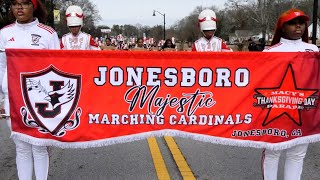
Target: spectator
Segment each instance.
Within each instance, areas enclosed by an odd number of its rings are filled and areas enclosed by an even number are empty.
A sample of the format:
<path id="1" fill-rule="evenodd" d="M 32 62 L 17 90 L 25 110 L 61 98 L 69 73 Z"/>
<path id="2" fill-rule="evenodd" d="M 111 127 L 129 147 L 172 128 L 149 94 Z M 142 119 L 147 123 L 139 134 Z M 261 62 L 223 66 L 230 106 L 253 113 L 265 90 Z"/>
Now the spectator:
<path id="1" fill-rule="evenodd" d="M 144 42 L 143 38 L 138 38 L 136 44 L 137 42 L 136 47 L 135 47 L 131 50 L 136 51 L 146 51 L 147 50 L 144 46 Z"/>
<path id="2" fill-rule="evenodd" d="M 172 42 L 172 40 L 171 39 L 167 39 L 161 48 L 162 51 L 176 51 L 175 46 Z"/>
<path id="3" fill-rule="evenodd" d="M 159 49 L 158 42 L 156 41 L 154 41 L 151 46 L 149 50 L 152 51 L 159 51 Z"/>
<path id="4" fill-rule="evenodd" d="M 265 47 L 265 42 L 264 38 L 260 38 L 258 42 L 259 43 L 253 42 L 251 38 L 247 41 L 249 42 L 248 46 L 248 50 L 251 51 L 263 51 Z"/>
<path id="5" fill-rule="evenodd" d="M 105 44 L 101 46 L 101 49 L 104 50 L 115 50 L 116 49 L 114 44 L 113 46 L 111 39 L 110 38 L 106 38 L 105 43 Z"/>

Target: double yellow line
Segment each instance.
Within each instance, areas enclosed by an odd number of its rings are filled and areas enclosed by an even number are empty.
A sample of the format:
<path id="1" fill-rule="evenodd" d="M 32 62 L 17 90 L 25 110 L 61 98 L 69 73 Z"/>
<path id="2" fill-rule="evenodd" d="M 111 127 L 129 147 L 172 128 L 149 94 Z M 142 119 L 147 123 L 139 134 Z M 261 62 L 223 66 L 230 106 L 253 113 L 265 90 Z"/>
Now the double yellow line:
<path id="1" fill-rule="evenodd" d="M 184 180 L 194 180 L 196 179 L 193 174 L 190 168 L 182 154 L 178 146 L 174 140 L 173 137 L 169 136 L 165 136 L 164 138 L 167 144 L 176 164 L 180 172 L 180 173 Z M 157 175 L 159 180 L 167 180 L 171 179 L 166 166 L 156 139 L 155 137 L 151 137 L 153 138 L 148 138 L 148 142 L 150 150 L 153 160 Z"/>

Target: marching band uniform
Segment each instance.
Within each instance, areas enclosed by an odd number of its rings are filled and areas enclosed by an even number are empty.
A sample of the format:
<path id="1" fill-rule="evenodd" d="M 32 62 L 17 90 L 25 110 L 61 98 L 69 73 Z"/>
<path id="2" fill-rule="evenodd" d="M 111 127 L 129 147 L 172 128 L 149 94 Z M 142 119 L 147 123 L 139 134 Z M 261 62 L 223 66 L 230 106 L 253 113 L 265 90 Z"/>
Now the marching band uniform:
<path id="1" fill-rule="evenodd" d="M 209 52 L 207 51 L 216 52 L 232 52 L 232 49 L 229 48 L 222 39 L 215 36 L 214 35 L 215 30 L 216 32 L 217 26 L 216 21 L 217 21 L 215 12 L 209 9 L 205 9 L 199 14 L 198 19 L 200 29 L 204 36 L 195 41 L 192 47 L 192 51 L 203 52 Z M 204 32 L 207 31 L 213 31 L 213 35 L 208 35 Z"/>
<path id="2" fill-rule="evenodd" d="M 78 32 L 80 33 L 76 36 L 75 36 L 71 33 L 66 34 L 62 37 L 60 47 L 61 45 L 61 49 L 72 50 L 99 50 L 99 48 L 97 44 L 94 40 L 91 35 L 83 32 Z"/>
<path id="3" fill-rule="evenodd" d="M 313 44 L 305 43 L 307 42 L 302 41 L 302 39 L 294 40 L 290 40 L 283 38 L 281 38 L 279 43 L 264 50 L 264 52 L 318 52 L 319 50 L 317 46 Z"/>
<path id="4" fill-rule="evenodd" d="M 54 29 L 50 27 L 40 23 L 36 17 L 31 23 L 23 24 L 19 24 L 16 20 L 16 22 L 12 24 L 7 26 L 0 30 L 0 49 L 6 49 L 10 48 L 21 49 L 60 49 L 58 36 Z M 20 140 L 14 139 L 16 146 L 16 161 L 18 173 L 19 180 L 32 180 L 33 163 L 37 180 L 42 180 L 47 179 L 49 163 L 49 158 L 46 146 L 37 146 Z M 7 82 L 6 57 L 5 53 L 0 53 L 0 85 L 5 98 L 4 107 L 6 114 L 10 114 L 9 106 L 8 87 Z M 11 118 L 7 121 L 10 129 L 11 129 Z"/>
<path id="5" fill-rule="evenodd" d="M 83 25 L 83 20 L 84 16 L 83 11 L 80 6 L 72 5 L 67 8 L 66 12 L 66 16 L 67 24 L 70 29 L 70 33 L 66 34 L 62 37 L 60 45 L 61 49 L 72 50 L 100 50 L 99 46 L 94 40 L 91 35 L 80 31 Z M 76 32 L 72 32 L 71 28 L 77 28 Z"/>
<path id="6" fill-rule="evenodd" d="M 319 48 L 315 45 L 306 43 L 308 40 L 307 24 L 306 22 L 310 19 L 301 11 L 296 9 L 292 9 L 282 14 L 278 21 L 276 30 L 275 35 L 271 44 L 272 46 L 264 50 L 264 52 L 319 52 Z M 302 144 L 283 150 L 286 154 L 284 172 L 284 180 L 300 180 L 303 168 L 303 161 L 307 151 L 308 144 Z M 264 180 L 277 180 L 278 164 L 280 155 L 282 151 L 278 150 L 279 151 L 264 149 L 262 156 L 262 170 Z M 284 23 L 299 17 L 303 19 L 306 27 L 304 33 L 300 39 L 292 40 L 286 39 L 282 37 L 283 32 L 282 28 Z"/>
<path id="7" fill-rule="evenodd" d="M 192 51 L 202 52 L 206 52 L 210 51 L 215 52 L 228 52 L 232 51 L 225 43 L 222 39 L 214 36 L 209 40 L 204 37 L 199 38 L 198 40 L 194 42 L 194 44 L 192 48 Z"/>

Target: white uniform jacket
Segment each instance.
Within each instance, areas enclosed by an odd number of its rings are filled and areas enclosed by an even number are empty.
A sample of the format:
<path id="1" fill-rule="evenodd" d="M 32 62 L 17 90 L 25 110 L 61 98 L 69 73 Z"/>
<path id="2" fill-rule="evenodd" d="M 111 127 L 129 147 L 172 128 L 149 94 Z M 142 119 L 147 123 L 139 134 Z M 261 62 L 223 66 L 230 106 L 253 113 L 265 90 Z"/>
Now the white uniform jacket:
<path id="1" fill-rule="evenodd" d="M 75 36 L 71 33 L 66 34 L 62 37 L 60 47 L 62 48 L 60 49 L 71 50 L 100 50 L 99 46 L 98 45 L 94 40 L 91 35 L 80 31 L 78 35 L 76 36 Z"/>
<path id="2" fill-rule="evenodd" d="M 33 22 L 25 24 L 20 24 L 17 22 L 6 26 L 0 30 L 0 49 L 6 49 L 10 48 L 21 49 L 60 49 L 58 36 L 54 29 L 39 22 L 37 18 Z M 2 91 L 5 95 L 5 99 L 8 92 L 7 88 L 6 57 L 5 52 L 0 52 L 0 88 L 0 93 Z"/>
<path id="3" fill-rule="evenodd" d="M 264 50 L 264 52 L 319 52 L 319 48 L 316 45 L 307 43 L 302 41 L 302 39 L 294 40 L 290 40 L 282 38 L 281 38 L 279 43 L 276 44 Z"/>
<path id="4" fill-rule="evenodd" d="M 202 37 L 193 43 L 192 51 L 203 52 L 232 52 L 232 49 L 229 48 L 222 39 L 214 36 L 209 40 L 204 37 Z"/>

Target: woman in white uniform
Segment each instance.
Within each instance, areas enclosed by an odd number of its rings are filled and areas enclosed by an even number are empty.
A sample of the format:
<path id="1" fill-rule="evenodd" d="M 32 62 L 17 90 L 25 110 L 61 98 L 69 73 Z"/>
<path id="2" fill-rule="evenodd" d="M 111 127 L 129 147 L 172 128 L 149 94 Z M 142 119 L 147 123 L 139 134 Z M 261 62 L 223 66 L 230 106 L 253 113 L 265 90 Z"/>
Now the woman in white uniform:
<path id="1" fill-rule="evenodd" d="M 279 18 L 277 24 L 273 40 L 269 48 L 264 50 L 264 52 L 318 52 L 319 50 L 317 46 L 312 44 L 308 44 L 307 22 L 309 19 L 309 17 L 299 10 L 295 9 L 290 9 L 282 14 Z M 266 149 L 263 151 L 262 164 L 263 176 L 264 180 L 277 180 L 278 165 L 279 159 L 281 152 L 284 152 L 286 156 L 285 159 L 284 176 L 284 180 L 300 180 L 302 172 L 303 166 L 303 161 L 307 151 L 308 144 L 301 144 L 282 151 L 275 151 Z"/>
<path id="2" fill-rule="evenodd" d="M 11 0 L 10 13 L 16 19 L 15 23 L 8 25 L 0 30 L 0 49 L 16 48 L 19 49 L 60 49 L 59 39 L 55 30 L 39 22 L 45 22 L 47 13 L 43 5 L 40 0 Z M 20 140 L 14 139 L 16 146 L 16 161 L 19 180 L 32 180 L 33 168 L 35 171 L 36 180 L 46 180 L 48 175 L 49 158 L 48 154 L 47 147 L 43 146 L 38 146 L 27 143 Z M 7 81 L 8 81 L 6 69 L 6 58 L 5 53 L 0 53 L 0 85 L 0 89 L 4 95 L 5 99 L 4 106 L 4 113 L 10 114 Z M 37 42 L 32 41 L 35 36 L 40 40 Z M 8 124 L 11 129 L 11 121 L 9 118 Z"/>

